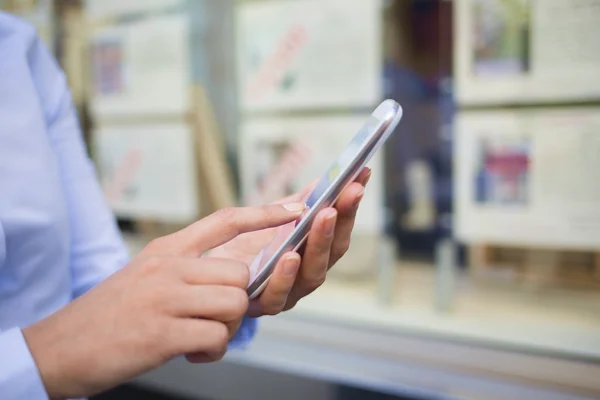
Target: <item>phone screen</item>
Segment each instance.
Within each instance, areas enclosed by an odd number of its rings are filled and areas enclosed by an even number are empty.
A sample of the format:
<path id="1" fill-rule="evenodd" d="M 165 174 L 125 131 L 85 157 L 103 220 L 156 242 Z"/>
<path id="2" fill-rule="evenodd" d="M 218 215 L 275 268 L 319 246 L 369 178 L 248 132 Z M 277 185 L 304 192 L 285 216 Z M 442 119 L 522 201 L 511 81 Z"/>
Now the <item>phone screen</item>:
<path id="1" fill-rule="evenodd" d="M 250 282 L 253 282 L 265 266 L 282 245 L 290 236 L 294 231 L 296 227 L 296 222 L 292 222 L 276 228 L 276 234 L 266 247 L 261 250 L 250 266 Z"/>
<path id="2" fill-rule="evenodd" d="M 322 176 L 313 190 L 305 201 L 307 208 L 303 216 L 294 222 L 285 225 L 278 228 L 274 237 L 271 241 L 256 257 L 250 267 L 251 282 L 254 280 L 273 256 L 293 233 L 295 229 L 307 215 L 310 210 L 320 203 L 323 196 L 327 194 L 331 186 L 336 183 L 341 174 L 348 171 L 359 154 L 374 131 L 378 129 L 381 124 L 380 120 L 372 116 L 367 121 L 346 147 L 342 153 L 338 158 L 328 169 Z M 284 251 L 293 251 L 293 243 L 289 248 Z M 334 198 L 329 201 L 333 202 Z"/>
<path id="3" fill-rule="evenodd" d="M 342 153 L 338 158 L 323 175 L 306 201 L 307 207 L 312 208 L 322 197 L 335 182 L 342 172 L 345 172 L 352 164 L 371 135 L 381 124 L 380 120 L 371 115 L 367 121 L 346 147 Z"/>

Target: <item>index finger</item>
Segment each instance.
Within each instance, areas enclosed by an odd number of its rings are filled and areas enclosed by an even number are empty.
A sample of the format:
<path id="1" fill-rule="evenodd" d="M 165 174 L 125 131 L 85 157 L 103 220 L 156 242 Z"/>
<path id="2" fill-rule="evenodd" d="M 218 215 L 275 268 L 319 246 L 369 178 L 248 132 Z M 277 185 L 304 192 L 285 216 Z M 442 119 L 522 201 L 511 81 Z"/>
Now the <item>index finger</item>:
<path id="1" fill-rule="evenodd" d="M 277 227 L 293 221 L 299 218 L 306 208 L 305 203 L 290 203 L 282 205 L 268 205 L 256 207 L 234 207 L 222 209 L 195 223 L 169 236 L 168 240 L 172 243 L 168 247 L 177 254 L 183 255 L 196 256 L 225 243 L 243 233 Z"/>

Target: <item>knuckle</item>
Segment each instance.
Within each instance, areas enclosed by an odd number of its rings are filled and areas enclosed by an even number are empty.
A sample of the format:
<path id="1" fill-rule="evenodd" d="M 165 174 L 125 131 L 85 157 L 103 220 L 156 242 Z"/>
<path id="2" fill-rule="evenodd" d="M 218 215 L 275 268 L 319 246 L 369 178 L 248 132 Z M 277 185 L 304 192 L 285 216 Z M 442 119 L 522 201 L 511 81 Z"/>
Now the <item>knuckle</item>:
<path id="1" fill-rule="evenodd" d="M 236 214 L 237 216 L 237 212 L 236 208 L 232 207 L 228 207 L 220 209 L 219 210 L 215 212 L 215 216 L 220 220 L 225 223 L 230 223 L 235 220 Z"/>
<path id="2" fill-rule="evenodd" d="M 341 247 L 342 252 L 345 253 L 350 249 L 351 244 L 351 240 L 352 239 L 348 238 L 342 242 Z"/>
<path id="3" fill-rule="evenodd" d="M 215 216 L 221 223 L 225 228 L 234 232 L 236 234 L 237 230 L 238 208 L 233 207 L 227 207 L 219 210 L 215 212 Z"/>
<path id="4" fill-rule="evenodd" d="M 268 298 L 261 298 L 261 306 L 262 312 L 266 315 L 276 315 L 282 312 L 289 298 L 291 287 L 281 287 L 270 291 Z"/>
<path id="5" fill-rule="evenodd" d="M 250 279 L 250 274 L 249 267 L 245 264 L 241 262 L 232 263 L 232 270 L 235 274 L 236 282 L 237 286 L 244 289 L 248 286 Z"/>
<path id="6" fill-rule="evenodd" d="M 299 300 L 295 299 L 288 299 L 288 300 L 283 308 L 282 312 L 283 311 L 288 311 L 294 308 L 297 304 Z"/>
<path id="7" fill-rule="evenodd" d="M 224 352 L 228 345 L 229 341 L 229 330 L 227 326 L 223 323 L 215 323 L 213 330 L 214 340 L 214 346 L 213 351 L 217 353 Z"/>
<path id="8" fill-rule="evenodd" d="M 145 271 L 149 274 L 153 274 L 160 270 L 165 261 L 163 258 L 156 256 L 148 256 L 144 261 L 143 266 Z"/>
<path id="9" fill-rule="evenodd" d="M 187 285 L 195 285 L 203 282 L 204 280 L 206 265 L 207 260 L 203 259 L 199 259 L 197 260 L 183 262 L 176 266 L 177 275 L 176 276 L 179 281 Z"/>
<path id="10" fill-rule="evenodd" d="M 224 349 L 216 353 L 211 354 L 211 360 L 214 361 L 219 361 L 223 359 L 226 353 L 226 349 Z"/>
<path id="11" fill-rule="evenodd" d="M 235 289 L 231 291 L 230 297 L 232 312 L 236 319 L 243 316 L 247 312 L 249 305 L 249 300 L 247 294 L 244 290 L 235 288 Z"/>
<path id="12" fill-rule="evenodd" d="M 279 314 L 283 311 L 285 304 L 284 302 L 279 302 L 275 303 L 268 303 L 263 305 L 263 312 L 265 315 L 274 316 Z"/>
<path id="13" fill-rule="evenodd" d="M 312 245 L 316 251 L 317 252 L 321 254 L 326 253 L 324 254 L 328 253 L 333 246 L 335 242 L 332 237 L 331 239 L 320 236 L 318 240 L 313 241 Z"/>
<path id="14" fill-rule="evenodd" d="M 326 280 L 326 272 L 323 273 L 306 280 L 306 286 L 310 291 L 314 290 L 318 288 L 324 284 Z"/>
<path id="15" fill-rule="evenodd" d="M 163 319 L 157 319 L 151 323 L 146 323 L 143 331 L 148 333 L 143 336 L 143 345 L 148 351 L 152 351 L 152 349 L 157 349 L 159 357 L 163 360 L 167 361 L 181 350 L 172 339 L 178 335 L 174 331 L 173 326 Z"/>
<path id="16" fill-rule="evenodd" d="M 338 246 L 336 246 L 336 252 L 339 256 L 340 257 L 344 255 L 350 248 L 351 244 L 351 240 L 349 238 L 340 242 Z"/>
<path id="17" fill-rule="evenodd" d="M 268 205 L 259 206 L 257 210 L 260 215 L 262 219 L 271 219 L 271 218 L 273 215 L 273 207 Z"/>
<path id="18" fill-rule="evenodd" d="M 167 243 L 167 238 L 165 237 L 159 237 L 153 239 L 147 244 L 146 249 L 151 251 L 151 252 L 164 250 L 167 246 L 166 241 Z"/>

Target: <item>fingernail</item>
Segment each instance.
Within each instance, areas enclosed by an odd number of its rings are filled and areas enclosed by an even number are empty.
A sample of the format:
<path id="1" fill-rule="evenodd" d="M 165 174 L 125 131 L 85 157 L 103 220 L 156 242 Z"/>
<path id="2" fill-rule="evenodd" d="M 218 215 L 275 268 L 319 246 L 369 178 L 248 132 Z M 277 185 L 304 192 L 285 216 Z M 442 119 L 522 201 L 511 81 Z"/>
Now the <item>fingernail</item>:
<path id="1" fill-rule="evenodd" d="M 372 171 L 369 169 L 368 168 L 368 172 L 366 176 L 363 181 L 363 186 L 366 186 L 370 180 L 371 178 Z"/>
<path id="2" fill-rule="evenodd" d="M 207 352 L 206 354 L 210 359 L 211 360 L 215 361 L 219 360 L 223 358 L 224 354 L 223 352 Z"/>
<path id="3" fill-rule="evenodd" d="M 306 204 L 301 202 L 296 202 L 294 203 L 289 203 L 284 205 L 283 207 L 290 212 L 301 213 L 306 209 Z"/>
<path id="4" fill-rule="evenodd" d="M 332 210 L 325 220 L 326 227 L 325 234 L 328 238 L 329 237 L 333 236 L 335 230 L 337 214 L 337 211 L 333 210 Z"/>
<path id="5" fill-rule="evenodd" d="M 366 190 L 362 189 L 361 190 L 358 194 L 356 199 L 354 203 L 354 206 L 357 207 L 360 203 L 364 196 L 365 191 Z"/>
<path id="6" fill-rule="evenodd" d="M 288 276 L 295 276 L 298 270 L 300 263 L 299 257 L 297 256 L 289 256 L 285 259 L 283 269 L 285 275 Z"/>

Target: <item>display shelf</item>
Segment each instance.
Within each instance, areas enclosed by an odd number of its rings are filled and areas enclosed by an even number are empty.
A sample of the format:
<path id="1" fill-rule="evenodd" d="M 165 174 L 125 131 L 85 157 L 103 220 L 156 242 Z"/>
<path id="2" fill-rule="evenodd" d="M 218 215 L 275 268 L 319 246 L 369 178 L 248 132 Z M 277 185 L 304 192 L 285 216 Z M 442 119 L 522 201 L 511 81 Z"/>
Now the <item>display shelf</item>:
<path id="1" fill-rule="evenodd" d="M 569 291 L 556 289 L 536 290 L 519 289 L 516 285 L 472 282 L 465 278 L 459 281 L 455 299 L 450 311 L 443 313 L 436 312 L 434 305 L 435 275 L 434 268 L 427 264 L 403 263 L 399 268 L 396 278 L 394 299 L 390 307 L 382 307 L 377 300 L 376 288 L 374 282 L 346 282 L 338 280 L 330 280 L 318 291 L 302 300 L 297 311 L 305 315 L 313 315 L 356 323 L 362 326 L 374 326 L 400 331 L 408 330 L 443 337 L 474 341 L 485 344 L 556 355 L 600 360 L 600 321 L 597 317 L 600 306 L 600 293 Z"/>
<path id="2" fill-rule="evenodd" d="M 499 246 L 491 244 L 469 245 L 469 272 L 471 277 L 476 280 L 488 277 L 503 275 L 515 280 L 518 285 L 523 286 L 552 287 L 569 288 L 579 290 L 600 290 L 600 252 L 594 251 L 567 251 L 560 249 L 542 249 L 529 247 Z"/>
<path id="3" fill-rule="evenodd" d="M 256 398 L 261 395 L 265 398 L 312 399 L 332 399 L 323 389 L 307 395 L 310 388 L 302 386 L 288 392 L 293 386 L 280 385 L 279 380 L 271 381 L 273 373 L 303 377 L 313 380 L 351 386 L 388 394 L 416 399 L 477 399 L 484 400 L 513 399 L 582 400 L 592 395 L 594 391 L 561 387 L 558 383 L 548 385 L 500 374 L 494 375 L 470 368 L 455 368 L 447 363 L 426 362 L 423 358 L 452 358 L 473 357 L 492 365 L 503 364 L 514 365 L 517 374 L 522 368 L 542 368 L 550 374 L 567 370 L 574 374 L 592 376 L 595 370 L 575 363 L 542 358 L 419 337 L 312 317 L 304 317 L 297 311 L 275 317 L 262 319 L 259 333 L 249 348 L 243 351 L 231 351 L 220 364 L 196 366 L 179 359 L 138 379 L 140 384 L 191 396 L 208 396 L 231 399 Z M 421 356 L 406 356 L 410 351 Z"/>

